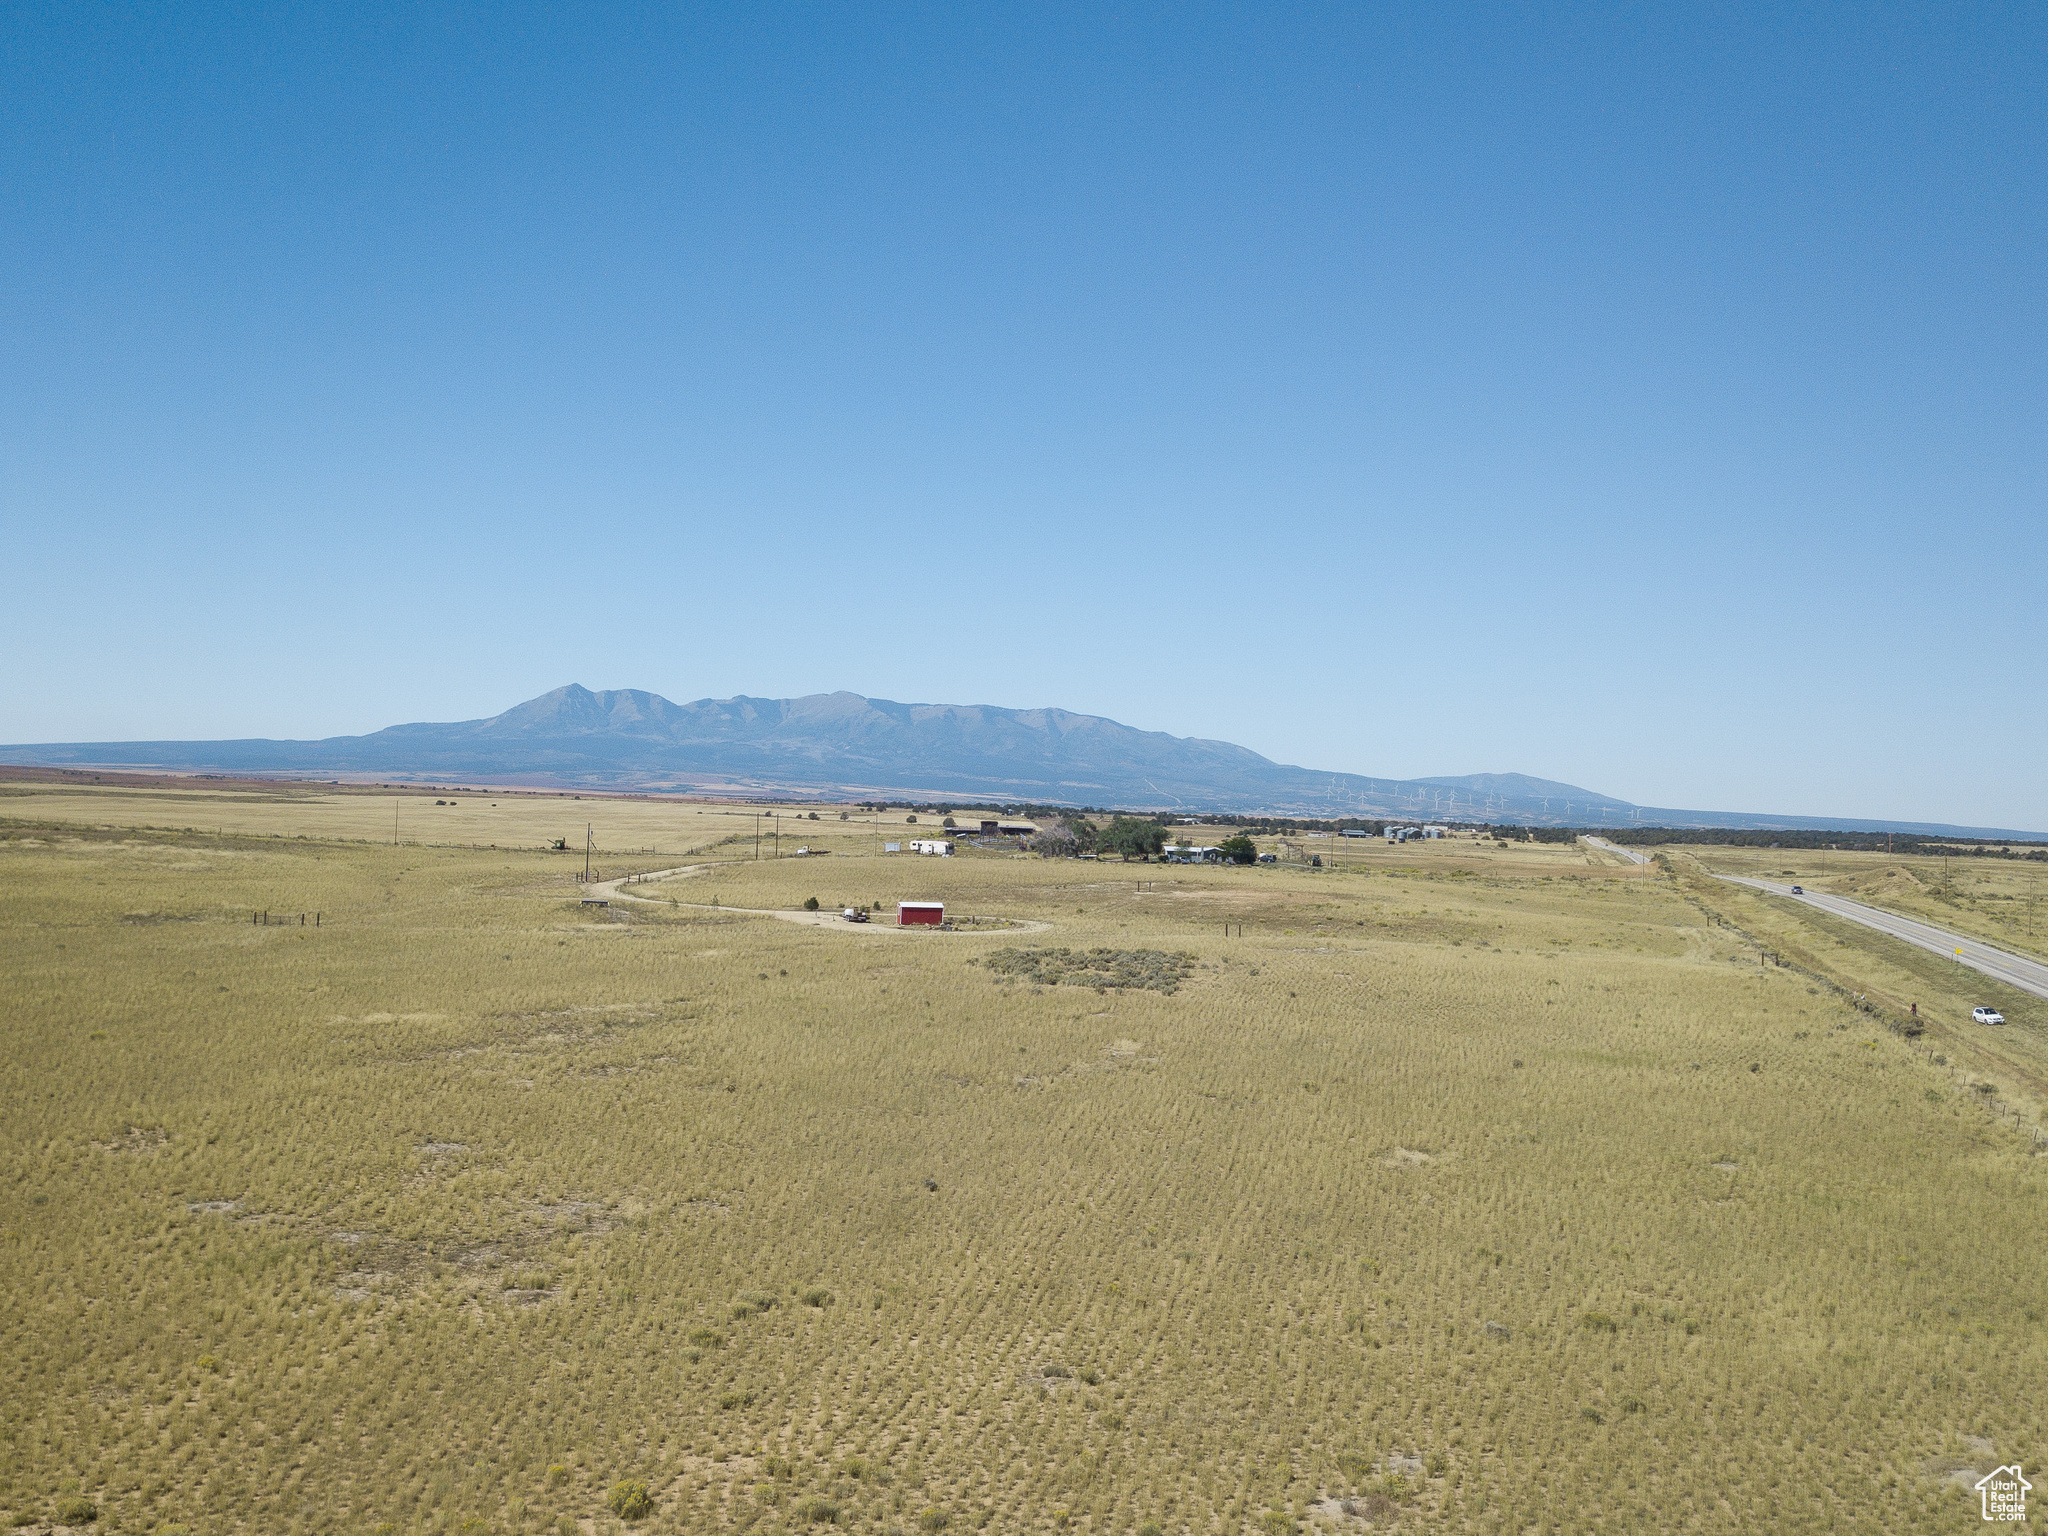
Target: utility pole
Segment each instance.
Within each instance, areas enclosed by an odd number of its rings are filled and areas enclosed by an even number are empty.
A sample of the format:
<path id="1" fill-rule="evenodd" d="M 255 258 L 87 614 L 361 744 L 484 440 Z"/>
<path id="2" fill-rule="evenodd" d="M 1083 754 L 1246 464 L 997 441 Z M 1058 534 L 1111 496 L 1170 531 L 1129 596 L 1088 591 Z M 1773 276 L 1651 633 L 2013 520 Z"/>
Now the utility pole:
<path id="1" fill-rule="evenodd" d="M 593 837 L 592 824 L 587 823 L 586 830 L 586 860 L 585 873 L 583 879 L 586 885 L 590 882 L 591 874 L 590 868 Z"/>
<path id="2" fill-rule="evenodd" d="M 399 797 L 394 796 L 394 826 L 393 843 L 394 849 L 398 844 Z"/>
<path id="3" fill-rule="evenodd" d="M 760 829 L 759 825 L 760 813 L 756 812 L 753 818 L 755 822 L 754 835 L 754 860 L 759 861 Z"/>

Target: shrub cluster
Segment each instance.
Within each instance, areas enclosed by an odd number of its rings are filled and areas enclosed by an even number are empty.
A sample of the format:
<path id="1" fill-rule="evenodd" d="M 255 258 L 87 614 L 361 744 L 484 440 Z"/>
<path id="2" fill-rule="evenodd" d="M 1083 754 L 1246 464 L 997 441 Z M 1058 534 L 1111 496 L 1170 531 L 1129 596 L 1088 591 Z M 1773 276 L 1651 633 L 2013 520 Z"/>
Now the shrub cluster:
<path id="1" fill-rule="evenodd" d="M 615 1516 L 630 1521 L 642 1519 L 652 1511 L 653 1503 L 648 1483 L 630 1479 L 616 1482 L 609 1491 L 606 1504 Z"/>
<path id="2" fill-rule="evenodd" d="M 1084 951 L 1061 947 L 1004 948 L 988 956 L 983 963 L 998 974 L 1040 985 L 1067 985 L 1109 989 L 1143 989 L 1172 994 L 1194 969 L 1195 957 L 1187 952 L 1152 949 L 1117 949 L 1098 947 Z"/>

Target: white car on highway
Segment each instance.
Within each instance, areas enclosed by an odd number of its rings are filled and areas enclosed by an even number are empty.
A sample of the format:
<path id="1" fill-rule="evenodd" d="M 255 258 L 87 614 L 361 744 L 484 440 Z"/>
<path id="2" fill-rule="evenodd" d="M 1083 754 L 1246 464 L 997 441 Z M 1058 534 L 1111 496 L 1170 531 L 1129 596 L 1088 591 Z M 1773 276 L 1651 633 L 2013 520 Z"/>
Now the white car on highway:
<path id="1" fill-rule="evenodd" d="M 1995 1009 L 1983 1006 L 1973 1008 L 1971 1016 L 1975 1023 L 1990 1025 L 2002 1025 L 2005 1021 L 2001 1013 Z"/>

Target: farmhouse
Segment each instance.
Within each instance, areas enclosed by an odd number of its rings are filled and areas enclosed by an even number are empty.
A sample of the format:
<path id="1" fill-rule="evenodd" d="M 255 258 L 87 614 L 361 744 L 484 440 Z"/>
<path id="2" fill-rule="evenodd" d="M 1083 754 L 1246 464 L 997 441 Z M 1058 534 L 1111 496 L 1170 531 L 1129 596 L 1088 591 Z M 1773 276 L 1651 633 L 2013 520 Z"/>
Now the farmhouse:
<path id="1" fill-rule="evenodd" d="M 944 903 L 935 901 L 898 901 L 898 919 L 901 926 L 938 926 L 944 923 Z"/>

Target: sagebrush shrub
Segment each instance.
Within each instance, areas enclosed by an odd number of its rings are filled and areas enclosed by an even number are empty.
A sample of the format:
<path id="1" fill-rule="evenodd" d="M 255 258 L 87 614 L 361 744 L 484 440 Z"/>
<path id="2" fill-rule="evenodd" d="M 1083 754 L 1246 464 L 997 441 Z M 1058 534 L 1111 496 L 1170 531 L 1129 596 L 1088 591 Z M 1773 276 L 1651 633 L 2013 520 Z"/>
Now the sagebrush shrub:
<path id="1" fill-rule="evenodd" d="M 648 1483 L 629 1479 L 619 1481 L 612 1486 L 607 1496 L 607 1507 L 622 1520 L 635 1521 L 645 1517 L 652 1511 L 653 1503 Z"/>

